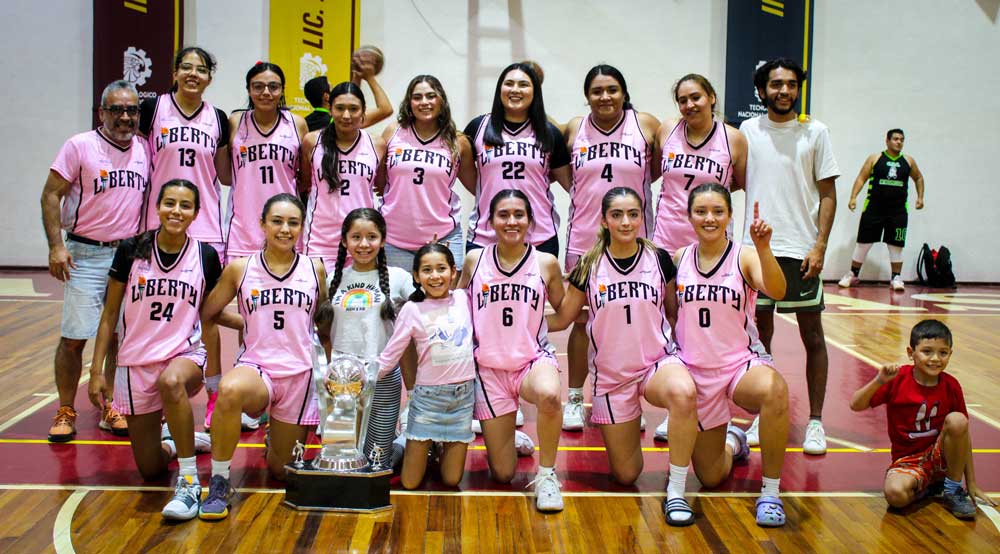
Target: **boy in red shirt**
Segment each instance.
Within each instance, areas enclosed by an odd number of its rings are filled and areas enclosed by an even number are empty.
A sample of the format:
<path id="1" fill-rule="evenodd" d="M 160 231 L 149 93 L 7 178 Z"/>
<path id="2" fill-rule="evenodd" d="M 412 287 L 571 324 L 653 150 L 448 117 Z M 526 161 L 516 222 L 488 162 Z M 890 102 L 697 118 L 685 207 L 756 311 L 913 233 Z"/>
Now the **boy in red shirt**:
<path id="1" fill-rule="evenodd" d="M 961 386 L 953 376 L 944 372 L 952 353 L 952 335 L 947 326 L 937 320 L 923 320 L 912 328 L 907 353 L 913 365 L 883 365 L 876 378 L 853 394 L 851 409 L 857 411 L 886 404 L 892 463 L 886 473 L 883 493 L 891 507 L 902 508 L 927 495 L 929 487 L 943 482 L 943 499 L 947 508 L 958 518 L 975 518 L 976 508 L 973 498 L 991 506 L 997 505 L 976 485 L 968 423 L 968 416 Z M 964 474 L 968 492 L 960 486 Z"/>

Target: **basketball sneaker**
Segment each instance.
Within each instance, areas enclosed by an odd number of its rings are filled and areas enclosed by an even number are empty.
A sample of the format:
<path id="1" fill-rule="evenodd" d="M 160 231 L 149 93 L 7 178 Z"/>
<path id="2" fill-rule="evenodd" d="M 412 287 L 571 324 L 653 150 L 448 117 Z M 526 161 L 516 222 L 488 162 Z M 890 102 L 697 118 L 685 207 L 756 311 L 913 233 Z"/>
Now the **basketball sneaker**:
<path id="1" fill-rule="evenodd" d="M 102 409 L 101 419 L 99 423 L 99 428 L 103 430 L 111 433 L 116 436 L 128 436 L 128 427 L 125 417 L 112 407 L 110 403 L 106 403 Z"/>
<path id="2" fill-rule="evenodd" d="M 477 419 L 473 418 L 471 425 L 471 429 L 474 433 L 478 435 L 482 434 L 482 427 L 480 421 Z"/>
<path id="3" fill-rule="evenodd" d="M 975 517 L 976 513 L 976 505 L 970 497 L 965 489 L 959 488 L 956 492 L 952 493 L 946 492 L 942 495 L 942 499 L 947 509 L 956 517 L 962 519 L 971 519 Z"/>
<path id="4" fill-rule="evenodd" d="M 196 454 L 211 453 L 211 438 L 208 433 L 200 432 L 194 432 L 194 449 Z M 170 442 L 170 448 L 173 453 L 172 456 L 176 454 L 176 446 L 173 440 L 168 424 L 164 422 L 161 427 L 161 442 Z"/>
<path id="5" fill-rule="evenodd" d="M 584 412 L 583 399 L 582 395 L 571 395 L 564 407 L 562 427 L 563 431 L 579 431 L 583 430 L 585 424 L 584 419 Z"/>
<path id="6" fill-rule="evenodd" d="M 192 519 L 198 515 L 201 504 L 201 487 L 196 476 L 185 475 L 187 476 L 179 476 L 172 499 L 165 505 L 162 511 L 162 516 L 166 519 L 183 521 Z"/>
<path id="7" fill-rule="evenodd" d="M 72 406 L 60 406 L 54 418 L 48 434 L 48 441 L 58 443 L 68 442 L 72 440 L 76 434 L 75 422 L 78 414 Z"/>
<path id="8" fill-rule="evenodd" d="M 399 423 L 400 435 L 405 434 L 408 421 L 409 405 L 410 398 L 409 394 L 413 392 L 409 392 L 406 400 L 404 403 L 399 415 Z"/>
<path id="9" fill-rule="evenodd" d="M 654 431 L 654 440 L 664 442 L 668 441 L 669 413 L 664 419 L 660 425 L 658 425 Z"/>
<path id="10" fill-rule="evenodd" d="M 736 444 L 733 453 L 733 462 L 741 462 L 746 460 L 749 458 L 750 450 L 747 440 L 746 433 L 740 428 L 730 423 L 727 427 L 727 434 L 733 436 L 735 439 Z"/>
<path id="11" fill-rule="evenodd" d="M 229 513 L 230 502 L 235 493 L 230 484 L 229 480 L 219 475 L 213 475 L 211 479 L 208 495 L 202 503 L 198 512 L 199 518 L 205 520 L 220 520 L 226 518 Z"/>
<path id="12" fill-rule="evenodd" d="M 206 432 L 209 432 L 211 425 L 212 415 L 214 411 L 215 404 L 218 397 L 218 391 L 208 393 L 208 398 L 206 406 L 206 413 L 204 421 L 204 428 Z"/>
<path id="13" fill-rule="evenodd" d="M 805 454 L 814 455 L 822 455 L 826 453 L 827 449 L 827 445 L 825 437 L 825 432 L 821 421 L 814 419 L 810 419 L 805 432 L 805 437 L 802 448 Z"/>
<path id="14" fill-rule="evenodd" d="M 533 441 L 529 435 L 521 431 L 515 431 L 514 442 L 516 451 L 518 456 L 530 456 L 534 454 L 535 450 L 535 446 Z"/>
<path id="15" fill-rule="evenodd" d="M 860 282 L 860 279 L 856 276 L 849 270 L 838 282 L 838 286 L 841 288 L 849 288 L 853 286 L 857 286 Z"/>
<path id="16" fill-rule="evenodd" d="M 899 292 L 904 291 L 905 285 L 901 275 L 897 275 L 891 279 L 890 285 L 893 291 Z"/>
<path id="17" fill-rule="evenodd" d="M 750 426 L 745 433 L 747 438 L 747 444 L 751 447 L 756 447 L 760 445 L 759 436 L 759 416 L 756 416 Z"/>
<path id="18" fill-rule="evenodd" d="M 556 512 L 564 510 L 564 505 L 561 493 L 561 484 L 554 472 L 550 470 L 543 475 L 540 471 L 536 476 L 528 485 L 528 487 L 533 486 L 536 496 L 536 508 L 542 512 Z"/>
<path id="19" fill-rule="evenodd" d="M 260 428 L 261 418 L 254 418 L 242 412 L 241 417 L 241 431 L 254 431 Z"/>
<path id="20" fill-rule="evenodd" d="M 516 427 L 520 427 L 524 425 L 524 416 L 522 411 L 520 407 L 518 407 L 515 418 L 515 425 Z"/>

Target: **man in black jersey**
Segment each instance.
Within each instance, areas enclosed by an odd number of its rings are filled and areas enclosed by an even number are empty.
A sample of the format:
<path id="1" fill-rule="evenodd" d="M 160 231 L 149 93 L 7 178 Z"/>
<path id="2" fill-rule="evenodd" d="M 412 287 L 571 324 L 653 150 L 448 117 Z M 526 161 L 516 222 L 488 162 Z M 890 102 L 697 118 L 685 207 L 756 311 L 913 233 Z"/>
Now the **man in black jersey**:
<path id="1" fill-rule="evenodd" d="M 904 283 L 900 274 L 902 267 L 902 252 L 906 236 L 908 220 L 908 209 L 907 196 L 909 179 L 913 179 L 917 195 L 915 209 L 923 209 L 924 182 L 923 177 L 912 157 L 903 154 L 904 132 L 899 128 L 888 130 L 886 137 L 886 150 L 869 156 L 865 161 L 854 183 L 848 206 L 852 212 L 856 207 L 856 198 L 864 183 L 868 182 L 868 190 L 861 216 L 856 246 L 852 258 L 852 268 L 838 283 L 839 287 L 847 288 L 858 284 L 860 270 L 869 250 L 875 242 L 886 242 L 889 252 L 892 275 L 890 285 L 894 291 L 904 291 Z"/>

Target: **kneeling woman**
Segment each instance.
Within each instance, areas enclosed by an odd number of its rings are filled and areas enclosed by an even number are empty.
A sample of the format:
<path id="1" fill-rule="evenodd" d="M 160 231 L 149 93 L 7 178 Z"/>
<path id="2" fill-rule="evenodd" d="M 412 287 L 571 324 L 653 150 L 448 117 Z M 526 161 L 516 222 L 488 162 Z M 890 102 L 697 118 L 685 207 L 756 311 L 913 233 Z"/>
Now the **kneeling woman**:
<path id="1" fill-rule="evenodd" d="M 283 192 L 265 202 L 260 223 L 265 235 L 265 248 L 251 257 L 238 259 L 226 267 L 217 286 L 202 308 L 202 320 L 214 320 L 235 296 L 243 322 L 244 344 L 232 369 L 221 380 L 212 425 L 214 443 L 210 489 L 198 515 L 204 520 L 225 519 L 233 490 L 229 481 L 229 466 L 239 438 L 241 412 L 257 417 L 266 410 L 270 413 L 268 468 L 275 478 L 284 479 L 284 467 L 291 459 L 291 452 L 296 440 L 305 443 L 308 432 L 319 423 L 319 415 L 312 380 L 314 317 L 317 306 L 326 299 L 325 272 L 321 262 L 296 253 L 295 247 L 303 225 L 304 208 L 297 197 Z"/>
<path id="2" fill-rule="evenodd" d="M 674 254 L 678 268 L 677 287 L 676 360 L 688 369 L 698 389 L 698 414 L 701 427 L 693 455 L 694 470 L 703 486 L 713 487 L 727 477 L 735 460 L 745 459 L 749 454 L 744 431 L 727 423 L 730 419 L 729 400 L 751 412 L 760 414 L 763 488 L 756 505 L 757 525 L 771 527 L 784 525 L 785 517 L 779 493 L 779 483 L 788 432 L 788 407 L 787 386 L 759 339 L 754 320 L 757 292 L 762 291 L 772 298 L 783 298 L 786 287 L 784 276 L 770 248 L 771 227 L 759 217 L 759 208 L 754 205 L 754 222 L 748 227 L 755 249 L 743 247 L 727 238 L 726 232 L 732 213 L 730 193 L 718 184 L 708 183 L 696 187 L 688 198 L 688 215 L 699 240 Z M 674 439 L 674 417 L 671 413 L 671 447 Z"/>
<path id="3" fill-rule="evenodd" d="M 564 329 L 575 320 L 584 305 L 589 307 L 587 330 L 592 346 L 593 422 L 600 427 L 607 451 L 612 475 L 618 482 L 628 485 L 638 479 L 643 467 L 640 437 L 641 399 L 671 412 L 670 470 L 665 507 L 667 524 L 678 526 L 694 523 L 693 514 L 683 496 L 689 464 L 698 429 L 695 408 L 696 392 L 694 382 L 682 366 L 668 364 L 671 352 L 669 315 L 675 306 L 674 285 L 675 268 L 668 254 L 638 235 L 643 228 L 643 206 L 639 195 L 632 188 L 614 187 L 602 197 L 599 239 L 582 258 L 570 275 L 566 297 L 549 323 L 552 330 Z"/>
<path id="4" fill-rule="evenodd" d="M 209 452 L 210 444 L 207 434 L 195 433 L 189 396 L 201 389 L 206 355 L 201 340 L 202 328 L 198 312 L 205 295 L 213 289 L 221 272 L 218 254 L 212 246 L 190 238 L 186 232 L 197 216 L 200 205 L 198 188 L 188 180 L 169 180 L 159 191 L 156 207 L 160 223 L 158 228 L 122 242 L 118 248 L 111 268 L 106 300 L 94 349 L 89 390 L 90 400 L 99 407 L 108 388 L 102 370 L 116 324 L 120 325 L 120 340 L 113 407 L 126 416 L 134 459 L 143 478 L 151 479 L 165 472 L 170 459 L 176 454 L 179 462 L 179 476 L 174 496 L 161 512 L 166 519 L 189 520 L 198 514 L 201 492 L 195 458 L 196 452 Z M 161 418 L 165 415 L 171 435 L 161 434 Z"/>

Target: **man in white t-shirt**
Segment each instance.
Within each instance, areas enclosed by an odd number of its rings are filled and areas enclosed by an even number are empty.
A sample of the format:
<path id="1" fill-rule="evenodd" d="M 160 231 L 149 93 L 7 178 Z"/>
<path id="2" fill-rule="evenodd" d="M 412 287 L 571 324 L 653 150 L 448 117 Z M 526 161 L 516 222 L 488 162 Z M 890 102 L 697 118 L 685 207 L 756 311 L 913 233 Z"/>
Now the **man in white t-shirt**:
<path id="1" fill-rule="evenodd" d="M 828 370 L 828 358 L 821 317 L 824 308 L 822 282 L 820 277 L 836 207 L 835 181 L 839 174 L 827 127 L 818 121 L 798 116 L 794 107 L 807 74 L 796 61 L 779 58 L 766 63 L 755 71 L 754 82 L 758 95 L 767 107 L 767 114 L 744 121 L 740 128 L 749 144 L 746 177 L 746 215 L 744 227 L 744 244 L 752 245 L 747 230 L 753 219 L 751 209 L 759 202 L 760 217 L 774 227 L 771 247 L 784 272 L 787 283 L 785 298 L 772 299 L 760 294 L 757 306 L 757 324 L 763 344 L 770 352 L 774 326 L 774 310 L 796 314 L 800 335 L 806 351 L 806 371 L 810 410 L 803 446 L 804 453 L 817 455 L 826 453 L 826 440 L 821 420 Z M 755 419 L 748 434 L 751 444 L 757 441 L 758 420 Z"/>

